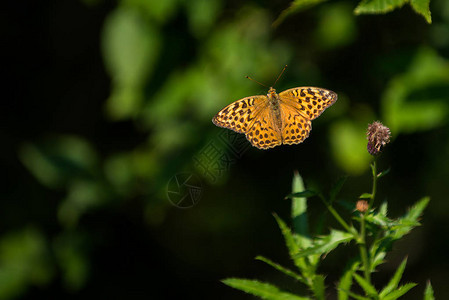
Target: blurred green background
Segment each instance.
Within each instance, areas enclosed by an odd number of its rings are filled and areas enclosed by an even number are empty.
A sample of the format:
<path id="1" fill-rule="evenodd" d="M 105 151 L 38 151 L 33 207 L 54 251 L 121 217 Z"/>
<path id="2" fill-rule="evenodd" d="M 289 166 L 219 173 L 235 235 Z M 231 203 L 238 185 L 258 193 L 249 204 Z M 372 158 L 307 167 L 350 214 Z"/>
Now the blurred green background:
<path id="1" fill-rule="evenodd" d="M 262 279 L 295 291 L 297 286 L 253 257 L 261 254 L 288 266 L 288 256 L 272 212 L 288 220 L 290 202 L 283 197 L 290 192 L 293 170 L 299 170 L 309 188 L 328 189 L 340 176 L 350 175 L 340 198 L 354 202 L 359 194 L 370 189 L 369 158 L 366 149 L 365 129 L 368 123 L 378 119 L 391 128 L 393 138 L 379 160 L 380 169 L 392 168 L 390 174 L 379 182 L 379 201 L 388 200 L 391 216 L 398 216 L 425 194 L 432 198 L 418 229 L 397 244 L 375 278 L 378 284 L 384 283 L 406 254 L 409 258 L 404 278 L 420 284 L 403 299 L 421 299 L 426 280 L 431 279 L 437 299 L 448 299 L 449 254 L 449 1 L 431 0 L 432 25 L 407 5 L 385 15 L 353 15 L 358 1 L 328 1 L 288 17 L 276 29 L 270 24 L 290 5 L 290 1 L 158 0 L 67 0 L 59 1 L 9 1 L 1 16 L 4 54 L 0 140 L 3 175 L 0 208 L 0 299 L 119 299 L 252 299 L 218 281 L 231 276 Z M 298 86 L 318 86 L 338 92 L 339 100 L 313 123 L 311 135 L 303 144 L 260 151 L 227 130 L 213 126 L 210 119 L 224 106 L 242 97 L 267 93 L 267 89 L 244 78 L 248 75 L 270 85 L 286 63 L 290 65 L 276 87 L 279 91 Z M 329 299 L 336 298 L 332 289 L 343 267 L 341 263 L 357 253 L 339 249 L 325 258 L 321 272 L 328 275 Z M 321 202 L 310 200 L 312 227 L 325 212 Z M 176 186 L 188 178 L 192 188 Z M 188 199 L 197 202 L 191 208 Z M 187 198 L 176 206 L 184 194 Z"/>

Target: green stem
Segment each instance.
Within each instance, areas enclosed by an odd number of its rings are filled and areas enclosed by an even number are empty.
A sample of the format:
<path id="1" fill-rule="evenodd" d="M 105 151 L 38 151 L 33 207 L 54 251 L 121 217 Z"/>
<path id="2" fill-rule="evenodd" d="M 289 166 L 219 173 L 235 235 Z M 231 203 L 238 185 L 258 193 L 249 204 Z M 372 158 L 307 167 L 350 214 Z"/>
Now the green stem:
<path id="1" fill-rule="evenodd" d="M 377 166 L 376 161 L 375 159 L 371 165 L 373 177 L 373 181 L 371 197 L 369 204 L 369 205 L 367 212 L 373 206 L 376 193 L 377 185 L 377 177 L 378 179 L 377 172 Z"/>
<path id="2" fill-rule="evenodd" d="M 370 273 L 370 265 L 368 257 L 366 241 L 365 216 L 365 214 L 361 214 L 361 226 L 359 240 L 359 249 L 364 271 L 364 276 L 366 281 L 370 283 L 371 282 Z"/>
<path id="3" fill-rule="evenodd" d="M 326 207 L 334 217 L 343 227 L 347 232 L 354 234 L 354 230 L 348 225 L 338 213 L 332 206 L 332 205 L 327 202 L 321 194 L 320 197 L 320 198 Z"/>
<path id="4" fill-rule="evenodd" d="M 326 203 L 327 208 L 338 222 L 343 226 L 345 230 L 346 230 L 350 233 L 354 233 L 353 232 L 351 229 L 351 228 L 342 218 L 332 206 Z"/>
<path id="5" fill-rule="evenodd" d="M 368 255 L 366 240 L 366 224 L 365 220 L 366 216 L 369 212 L 373 205 L 376 193 L 377 185 L 377 168 L 376 161 L 375 159 L 371 165 L 373 179 L 372 190 L 368 208 L 365 212 L 361 214 L 361 223 L 359 239 L 359 246 L 360 254 L 364 270 L 364 276 L 366 281 L 370 283 L 371 281 L 370 275 L 370 271 L 371 267 L 370 262 Z"/>

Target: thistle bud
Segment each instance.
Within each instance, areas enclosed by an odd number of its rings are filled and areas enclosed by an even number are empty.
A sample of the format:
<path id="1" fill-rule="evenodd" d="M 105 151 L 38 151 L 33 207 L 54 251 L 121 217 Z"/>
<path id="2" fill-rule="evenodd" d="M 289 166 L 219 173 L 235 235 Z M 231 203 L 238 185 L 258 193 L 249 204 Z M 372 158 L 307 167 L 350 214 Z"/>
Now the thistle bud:
<path id="1" fill-rule="evenodd" d="M 367 211 L 368 210 L 368 206 L 369 206 L 367 201 L 365 200 L 358 200 L 356 204 L 356 210 L 363 213 Z"/>
<path id="2" fill-rule="evenodd" d="M 390 129 L 382 124 L 381 122 L 376 121 L 368 125 L 367 134 L 368 143 L 367 145 L 367 149 L 370 154 L 374 156 L 380 153 L 382 148 L 388 143 L 390 142 Z"/>

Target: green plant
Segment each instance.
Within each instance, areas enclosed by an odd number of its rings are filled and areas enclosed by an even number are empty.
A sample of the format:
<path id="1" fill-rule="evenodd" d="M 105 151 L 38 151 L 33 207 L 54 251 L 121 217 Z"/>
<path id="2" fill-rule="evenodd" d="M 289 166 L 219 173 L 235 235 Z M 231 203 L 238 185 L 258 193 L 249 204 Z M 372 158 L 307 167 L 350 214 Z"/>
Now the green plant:
<path id="1" fill-rule="evenodd" d="M 432 22 L 431 13 L 429 8 L 430 0 L 392 0 L 388 1 L 382 0 L 361 0 L 354 10 L 354 15 L 369 14 L 384 14 L 390 12 L 407 4 L 411 6 L 415 12 L 423 16 L 430 25 Z M 278 26 L 286 17 L 299 12 L 316 5 L 327 0 L 295 0 L 291 2 L 290 6 L 282 12 L 273 24 L 274 26 Z"/>
<path id="2" fill-rule="evenodd" d="M 347 222 L 334 207 L 339 193 L 346 179 L 341 177 L 331 189 L 327 196 L 318 191 L 304 189 L 303 179 L 296 172 L 293 179 L 293 193 L 285 197 L 292 200 L 292 217 L 293 229 L 289 228 L 285 222 L 278 216 L 274 215 L 283 235 L 291 258 L 298 271 L 294 271 L 284 267 L 263 256 L 256 257 L 256 259 L 262 261 L 295 280 L 309 289 L 311 295 L 301 296 L 282 290 L 272 284 L 249 279 L 229 278 L 222 281 L 227 285 L 265 299 L 325 299 L 326 292 L 325 281 L 326 276 L 317 272 L 320 263 L 325 256 L 340 245 L 352 243 L 358 246 L 359 254 L 347 263 L 337 286 L 338 300 L 345 300 L 350 298 L 364 300 L 397 299 L 414 287 L 415 283 L 399 284 L 406 266 L 407 259 L 403 260 L 385 287 L 379 288 L 374 285 L 371 276 L 378 266 L 385 262 L 385 256 L 391 249 L 393 243 L 407 234 L 415 227 L 420 225 L 418 220 L 429 201 L 428 197 L 423 198 L 414 204 L 404 216 L 394 219 L 387 216 L 387 202 L 382 203 L 378 208 L 375 204 L 378 180 L 388 174 L 389 169 L 381 172 L 377 170 L 376 160 L 382 149 L 389 142 L 390 130 L 379 122 L 374 122 L 368 126 L 367 134 L 368 140 L 367 150 L 374 158 L 371 164 L 372 176 L 372 190 L 368 193 L 364 193 L 357 198 L 356 205 L 352 204 L 352 223 Z M 308 229 L 307 214 L 307 198 L 318 197 L 343 229 L 331 229 L 327 235 L 312 237 Z M 424 300 L 434 299 L 432 287 L 429 281 L 424 294 Z M 355 283 L 360 287 L 355 289 Z"/>

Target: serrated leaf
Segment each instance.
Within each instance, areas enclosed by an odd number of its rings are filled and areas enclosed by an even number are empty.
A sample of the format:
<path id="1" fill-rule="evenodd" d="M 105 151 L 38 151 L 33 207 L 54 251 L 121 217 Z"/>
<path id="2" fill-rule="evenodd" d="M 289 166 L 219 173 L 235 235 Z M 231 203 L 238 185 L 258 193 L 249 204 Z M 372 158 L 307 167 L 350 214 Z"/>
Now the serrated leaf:
<path id="1" fill-rule="evenodd" d="M 358 262 L 354 262 L 346 268 L 339 282 L 337 287 L 338 291 L 338 300 L 346 300 L 350 297 L 348 291 L 350 291 L 350 288 L 352 284 L 352 279 L 353 275 L 359 264 Z"/>
<path id="2" fill-rule="evenodd" d="M 413 283 L 409 283 L 407 284 L 406 284 L 393 291 L 389 294 L 383 298 L 380 299 L 385 300 L 393 300 L 397 299 L 403 295 L 407 292 L 412 288 L 416 286 L 418 284 Z"/>
<path id="3" fill-rule="evenodd" d="M 370 199 L 372 198 L 372 194 L 370 193 L 364 193 L 362 194 L 357 198 L 362 199 Z"/>
<path id="4" fill-rule="evenodd" d="M 377 295 L 377 292 L 374 286 L 362 277 L 356 273 L 352 274 L 360 286 L 364 290 L 367 295 L 372 296 Z"/>
<path id="5" fill-rule="evenodd" d="M 386 252 L 383 251 L 378 253 L 373 257 L 371 265 L 371 267 L 372 270 L 376 270 L 374 269 L 379 265 L 384 263 L 385 261 L 384 259 L 386 255 Z"/>
<path id="6" fill-rule="evenodd" d="M 383 202 L 379 208 L 378 210 L 378 214 L 385 217 L 387 216 L 388 208 L 388 204 L 387 202 Z"/>
<path id="7" fill-rule="evenodd" d="M 299 251 L 299 246 L 292 233 L 290 229 L 285 223 L 282 219 L 275 214 L 273 214 L 284 237 L 285 242 L 289 252 L 290 257 L 291 257 L 294 262 L 294 263 L 301 271 L 306 272 L 310 269 L 306 262 L 303 258 L 296 258 L 295 256 Z"/>
<path id="8" fill-rule="evenodd" d="M 308 237 L 308 231 L 307 208 L 307 197 L 292 197 L 292 217 L 294 232 L 301 236 Z M 292 193 L 296 193 L 303 192 L 305 189 L 304 184 L 302 178 L 299 173 L 295 171 L 292 184 Z"/>
<path id="9" fill-rule="evenodd" d="M 229 278 L 221 281 L 229 286 L 240 290 L 252 295 L 260 297 L 263 299 L 272 300 L 307 300 L 311 298 L 298 296 L 281 290 L 274 285 L 268 283 L 262 282 L 255 280 L 242 279 L 236 278 Z"/>
<path id="10" fill-rule="evenodd" d="M 332 203 L 335 199 L 337 195 L 340 191 L 347 179 L 347 176 L 342 176 L 332 187 L 330 193 L 330 202 Z"/>
<path id="11" fill-rule="evenodd" d="M 429 203 L 430 199 L 429 197 L 424 197 L 412 206 L 406 216 L 401 219 L 405 220 L 409 220 L 411 222 L 416 222 L 417 220 L 421 215 L 423 211 Z"/>
<path id="12" fill-rule="evenodd" d="M 421 215 L 426 206 L 427 206 L 430 199 L 429 197 L 425 197 L 420 200 L 414 205 L 410 208 L 407 214 L 398 220 L 399 224 L 397 227 L 393 227 L 394 231 L 392 238 L 396 240 L 407 234 L 415 227 L 420 225 L 418 219 Z"/>
<path id="13" fill-rule="evenodd" d="M 285 19 L 287 17 L 292 14 L 297 13 L 311 7 L 327 0 L 294 0 L 287 9 L 283 10 L 277 19 L 273 22 L 273 26 L 276 27 L 280 25 Z"/>
<path id="14" fill-rule="evenodd" d="M 401 279 L 403 272 L 404 272 L 407 261 L 405 258 L 396 271 L 394 275 L 390 280 L 389 282 L 382 290 L 379 294 L 380 298 L 384 297 L 394 290 L 395 289 L 396 289 Z"/>
<path id="15" fill-rule="evenodd" d="M 305 190 L 305 191 L 294 193 L 287 195 L 285 198 L 291 199 L 297 197 L 295 198 L 300 197 L 307 198 L 312 197 L 318 195 L 318 192 L 313 191 L 309 190 Z"/>
<path id="16" fill-rule="evenodd" d="M 254 259 L 262 261 L 288 276 L 292 277 L 297 280 L 303 283 L 307 284 L 307 281 L 300 275 L 278 264 L 274 262 L 269 259 L 262 256 L 258 256 Z"/>
<path id="17" fill-rule="evenodd" d="M 320 255 L 326 254 L 336 248 L 339 244 L 348 242 L 355 238 L 352 234 L 345 232 L 332 229 L 329 235 L 319 238 L 314 242 L 314 246 L 306 249 L 302 250 L 294 256 L 297 258 L 303 257 L 315 254 Z"/>
<path id="18" fill-rule="evenodd" d="M 424 300 L 435 300 L 434 296 L 434 292 L 430 281 L 428 281 L 426 287 L 424 294 Z"/>

